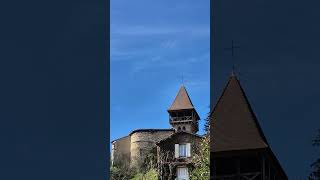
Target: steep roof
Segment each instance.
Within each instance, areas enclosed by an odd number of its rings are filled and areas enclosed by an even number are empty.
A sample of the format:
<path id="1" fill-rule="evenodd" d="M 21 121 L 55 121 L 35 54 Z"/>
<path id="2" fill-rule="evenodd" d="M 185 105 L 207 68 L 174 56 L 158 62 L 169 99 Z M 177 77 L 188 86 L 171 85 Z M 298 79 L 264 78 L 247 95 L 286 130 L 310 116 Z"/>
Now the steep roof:
<path id="1" fill-rule="evenodd" d="M 266 148 L 269 146 L 260 126 L 255 115 L 243 90 L 238 80 L 235 75 L 231 75 L 229 80 L 222 94 L 213 110 L 211 114 L 211 137 L 212 141 L 211 146 L 212 152 L 232 151 L 237 150 L 246 150 L 253 149 Z"/>
<path id="2" fill-rule="evenodd" d="M 181 110 L 188 109 L 194 109 L 194 107 L 188 94 L 185 87 L 182 85 L 174 101 L 168 110 L 169 111 Z"/>

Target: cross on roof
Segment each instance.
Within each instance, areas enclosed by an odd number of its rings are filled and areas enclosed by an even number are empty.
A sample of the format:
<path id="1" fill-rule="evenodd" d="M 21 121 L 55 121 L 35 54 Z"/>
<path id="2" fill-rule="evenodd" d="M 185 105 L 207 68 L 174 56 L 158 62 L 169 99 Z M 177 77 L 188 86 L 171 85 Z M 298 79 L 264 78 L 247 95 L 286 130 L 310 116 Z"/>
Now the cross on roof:
<path id="1" fill-rule="evenodd" d="M 231 51 L 232 58 L 232 62 L 233 61 L 235 60 L 233 59 L 234 55 L 235 49 L 239 49 L 240 47 L 235 45 L 234 41 L 232 39 L 231 45 L 232 46 L 228 48 L 224 48 L 226 49 L 224 50 Z M 233 62 L 232 69 L 232 75 L 235 75 L 235 63 Z"/>
<path id="2" fill-rule="evenodd" d="M 184 83 L 184 77 L 182 72 L 182 78 L 181 76 L 182 84 L 183 86 Z"/>
<path id="3" fill-rule="evenodd" d="M 236 75 L 235 74 L 235 65 L 233 63 L 232 68 L 232 76 Z"/>
<path id="4" fill-rule="evenodd" d="M 234 58 L 234 53 L 235 49 L 239 49 L 240 47 L 239 46 L 235 46 L 234 42 L 232 39 L 231 47 L 227 48 L 225 48 L 226 50 L 231 51 L 232 58 L 233 56 Z"/>

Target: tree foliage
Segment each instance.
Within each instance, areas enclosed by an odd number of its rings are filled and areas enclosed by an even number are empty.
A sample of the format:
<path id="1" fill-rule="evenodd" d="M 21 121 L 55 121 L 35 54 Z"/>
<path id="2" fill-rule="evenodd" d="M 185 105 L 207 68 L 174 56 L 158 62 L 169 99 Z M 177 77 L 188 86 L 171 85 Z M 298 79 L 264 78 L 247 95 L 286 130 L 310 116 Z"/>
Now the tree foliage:
<path id="1" fill-rule="evenodd" d="M 146 151 L 146 156 L 144 159 L 140 159 L 137 164 L 136 166 L 130 166 L 130 164 L 122 157 L 116 157 L 118 158 L 117 163 L 112 165 L 110 169 L 110 176 L 111 180 L 158 180 L 158 174 L 156 170 L 156 153 L 155 155 L 156 150 L 155 148 L 151 148 Z"/>
<path id="2" fill-rule="evenodd" d="M 210 130 L 209 132 L 210 126 L 210 117 L 208 116 L 207 120 L 206 118 L 206 122 L 205 129 L 206 133 L 200 144 L 199 149 L 198 147 L 198 152 L 194 154 L 192 161 L 194 168 L 191 172 L 190 175 L 190 179 L 193 180 L 206 180 L 210 179 Z"/>
<path id="3" fill-rule="evenodd" d="M 158 174 L 156 170 L 155 169 L 151 169 L 149 170 L 145 173 L 138 173 L 135 175 L 134 176 L 131 180 L 158 180 Z"/>
<path id="4" fill-rule="evenodd" d="M 132 173 L 131 169 L 123 166 L 119 167 L 120 166 L 112 166 L 110 169 L 110 179 L 113 180 L 128 180 L 132 177 Z"/>
<path id="5" fill-rule="evenodd" d="M 193 180 L 206 180 L 210 179 L 210 159 L 209 140 L 209 136 L 205 136 L 201 143 L 200 142 L 199 152 L 193 156 L 192 162 L 194 166 L 194 168 L 191 172 L 190 175 L 190 179 Z"/>

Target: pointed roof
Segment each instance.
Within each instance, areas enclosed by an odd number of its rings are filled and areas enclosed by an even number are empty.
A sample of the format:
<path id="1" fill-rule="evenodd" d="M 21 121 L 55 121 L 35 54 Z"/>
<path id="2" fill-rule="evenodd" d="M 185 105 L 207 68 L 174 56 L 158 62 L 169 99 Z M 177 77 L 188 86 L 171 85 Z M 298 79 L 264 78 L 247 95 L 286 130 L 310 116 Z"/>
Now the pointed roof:
<path id="1" fill-rule="evenodd" d="M 269 147 L 268 143 L 264 135 L 255 115 L 243 90 L 236 76 L 232 74 L 229 79 L 227 85 L 213 110 L 211 114 L 211 135 L 212 141 L 211 146 L 212 152 L 232 151 L 237 150 L 245 150 L 254 149 L 265 148 Z"/>
<path id="2" fill-rule="evenodd" d="M 182 85 L 174 101 L 168 110 L 169 111 L 181 110 L 190 109 L 194 109 L 194 107 L 184 85 Z"/>

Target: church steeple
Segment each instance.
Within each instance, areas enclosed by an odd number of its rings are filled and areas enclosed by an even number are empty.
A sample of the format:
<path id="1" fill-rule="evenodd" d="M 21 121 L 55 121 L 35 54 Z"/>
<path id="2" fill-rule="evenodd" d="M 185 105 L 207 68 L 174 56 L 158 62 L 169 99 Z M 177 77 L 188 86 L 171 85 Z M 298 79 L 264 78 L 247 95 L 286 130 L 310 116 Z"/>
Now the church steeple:
<path id="1" fill-rule="evenodd" d="M 230 179 L 250 179 L 254 180 L 263 179 L 289 180 L 285 172 L 282 168 L 278 160 L 272 151 L 253 111 L 250 105 L 246 95 L 235 74 L 231 74 L 228 82 L 216 105 L 210 115 L 210 142 L 211 159 L 210 161 L 214 170 L 212 175 L 213 179 L 223 179 L 226 177 L 230 177 Z"/>
<path id="2" fill-rule="evenodd" d="M 268 147 L 268 143 L 264 135 L 256 117 L 242 88 L 235 74 L 232 74 L 230 77 L 228 82 L 211 115 L 212 121 L 211 130 L 212 138 L 215 138 L 212 144 L 212 147 L 216 153 L 216 151 L 226 151 L 247 149 L 264 148 Z"/>
<path id="3" fill-rule="evenodd" d="M 168 110 L 169 116 L 169 121 L 170 123 L 176 131 L 184 131 L 192 133 L 196 133 L 198 130 L 198 120 L 200 120 L 200 118 L 193 105 L 184 85 L 181 85 L 180 89 L 175 99 L 172 104 Z"/>

